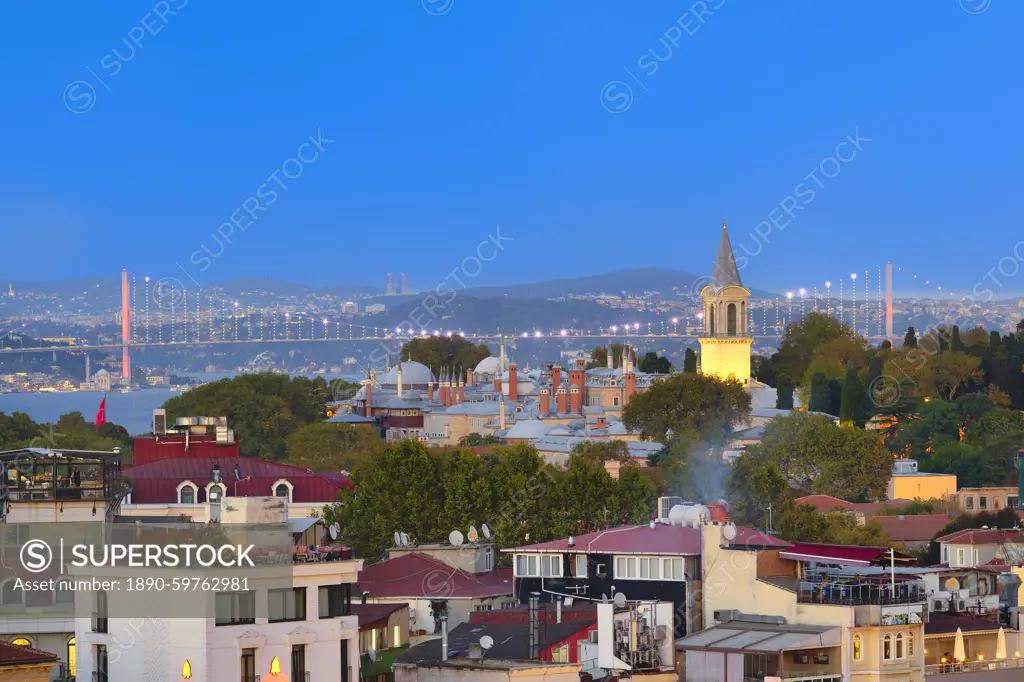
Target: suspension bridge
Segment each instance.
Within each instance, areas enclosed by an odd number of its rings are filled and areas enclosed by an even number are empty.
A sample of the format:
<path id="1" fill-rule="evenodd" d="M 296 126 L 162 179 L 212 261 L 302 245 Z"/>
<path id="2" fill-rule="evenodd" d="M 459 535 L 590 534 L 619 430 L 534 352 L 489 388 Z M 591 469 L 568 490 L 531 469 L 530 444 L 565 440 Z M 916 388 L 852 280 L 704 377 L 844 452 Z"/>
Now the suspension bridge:
<path id="1" fill-rule="evenodd" d="M 702 323 L 699 305 L 693 306 L 693 314 L 669 316 L 661 313 L 655 321 L 635 322 L 624 319 L 620 324 L 583 328 L 474 331 L 421 325 L 411 318 L 392 327 L 356 322 L 351 314 L 338 310 L 299 310 L 293 305 L 260 307 L 244 304 L 213 287 L 189 289 L 171 277 L 156 280 L 124 270 L 120 276 L 120 339 L 116 342 L 75 345 L 42 342 L 37 346 L 0 348 L 0 353 L 122 351 L 122 375 L 129 378 L 131 349 L 238 344 L 271 344 L 403 341 L 418 337 L 459 335 L 469 339 L 488 341 L 502 338 L 627 339 L 700 338 Z M 943 297 L 953 293 L 890 263 L 823 283 L 822 287 L 800 288 L 772 298 L 751 299 L 748 309 L 748 328 L 756 340 L 780 339 L 789 323 L 800 321 L 810 311 L 831 314 L 865 338 L 874 341 L 892 339 L 893 273 L 897 271 L 934 288 Z M 695 283 L 688 295 L 696 302 L 701 284 Z M 621 311 L 609 307 L 610 316 Z"/>

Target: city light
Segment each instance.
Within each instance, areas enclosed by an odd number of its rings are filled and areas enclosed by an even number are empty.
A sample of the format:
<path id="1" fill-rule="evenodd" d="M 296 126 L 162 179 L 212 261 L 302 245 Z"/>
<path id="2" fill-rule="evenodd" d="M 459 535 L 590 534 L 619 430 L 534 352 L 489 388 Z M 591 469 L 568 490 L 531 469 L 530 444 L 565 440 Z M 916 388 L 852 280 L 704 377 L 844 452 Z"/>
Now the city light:
<path id="1" fill-rule="evenodd" d="M 799 294 L 802 298 L 803 297 L 806 295 L 806 289 L 804 288 L 800 288 L 799 290 Z"/>
<path id="2" fill-rule="evenodd" d="M 852 272 L 850 276 L 851 280 L 856 280 L 857 278 L 857 274 Z"/>
<path id="3" fill-rule="evenodd" d="M 543 333 L 539 330 L 535 332 L 534 336 L 537 338 L 539 338 L 543 336 Z"/>
<path id="4" fill-rule="evenodd" d="M 793 297 L 793 292 L 789 291 L 790 292 L 786 292 L 786 298 L 788 299 L 792 299 Z"/>
<path id="5" fill-rule="evenodd" d="M 618 326 L 614 325 L 610 327 L 610 329 L 614 334 L 617 330 L 617 327 Z"/>
<path id="6" fill-rule="evenodd" d="M 672 323 L 675 324 L 679 323 L 678 322 L 678 318 L 674 317 L 672 319 Z"/>
<path id="7" fill-rule="evenodd" d="M 640 323 L 634 323 L 633 328 L 634 326 L 634 330 L 638 330 L 640 325 L 638 324 Z"/>
<path id="8" fill-rule="evenodd" d="M 566 329 L 562 329 L 560 333 L 560 335 L 564 337 L 567 336 L 567 331 Z"/>
<path id="9" fill-rule="evenodd" d="M 829 288 L 831 287 L 831 283 L 830 281 L 826 281 L 825 285 Z"/>

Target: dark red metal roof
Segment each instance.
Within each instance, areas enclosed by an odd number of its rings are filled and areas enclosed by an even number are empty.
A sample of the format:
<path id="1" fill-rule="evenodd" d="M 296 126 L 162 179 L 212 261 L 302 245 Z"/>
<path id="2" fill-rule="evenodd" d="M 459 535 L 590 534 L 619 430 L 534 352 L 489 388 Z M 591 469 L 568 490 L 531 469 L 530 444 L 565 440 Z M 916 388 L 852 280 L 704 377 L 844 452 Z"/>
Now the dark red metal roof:
<path id="1" fill-rule="evenodd" d="M 471 573 L 455 568 L 444 562 L 424 554 L 415 552 L 365 567 L 360 571 L 358 581 L 360 590 L 368 592 L 370 598 L 394 598 L 398 597 L 443 599 L 452 598 L 478 598 L 509 595 L 514 594 L 511 569 L 494 570 L 480 573 Z"/>
<path id="2" fill-rule="evenodd" d="M 0 641 L 0 666 L 27 665 L 39 664 L 58 661 L 58 657 L 54 654 L 25 646 L 19 646 L 4 641 Z"/>
<path id="3" fill-rule="evenodd" d="M 792 546 L 790 543 L 774 536 L 770 536 L 755 529 L 743 526 L 736 526 L 737 536 L 727 544 L 731 547 L 758 548 L 787 548 Z"/>
<path id="4" fill-rule="evenodd" d="M 293 487 L 293 502 L 301 503 L 336 502 L 339 490 L 353 487 L 346 475 L 334 472 L 316 472 L 300 467 L 238 456 L 168 458 L 124 468 L 123 475 L 132 479 L 132 504 L 178 503 L 177 488 L 184 481 L 192 481 L 199 489 L 199 503 L 205 499 L 205 487 L 210 481 L 210 473 L 215 464 L 219 466 L 228 496 L 273 496 L 272 485 L 281 480 L 287 480 Z M 237 463 L 242 480 L 236 482 L 234 467 Z"/>
<path id="5" fill-rule="evenodd" d="M 812 544 L 797 544 L 780 553 L 779 557 L 800 561 L 812 561 L 820 563 L 845 565 L 850 566 L 868 566 L 886 556 L 889 548 L 847 546 Z M 901 554 L 897 553 L 897 558 L 901 558 Z"/>
<path id="6" fill-rule="evenodd" d="M 997 631 L 1000 627 L 998 623 L 992 621 L 965 615 L 956 615 L 932 612 L 925 624 L 925 635 L 952 634 L 959 628 L 962 632 Z"/>
<path id="7" fill-rule="evenodd" d="M 657 524 L 653 528 L 648 525 L 632 526 L 622 526 L 586 534 L 574 537 L 574 544 L 570 546 L 567 538 L 510 549 L 504 551 L 572 552 L 618 554 L 681 555 L 700 555 L 700 530 L 692 527 Z"/>
<path id="8" fill-rule="evenodd" d="M 351 614 L 357 616 L 360 631 L 367 630 L 382 625 L 386 625 L 390 617 L 394 612 L 409 608 L 408 604 L 402 603 L 380 603 L 366 604 L 356 603 L 351 605 Z"/>

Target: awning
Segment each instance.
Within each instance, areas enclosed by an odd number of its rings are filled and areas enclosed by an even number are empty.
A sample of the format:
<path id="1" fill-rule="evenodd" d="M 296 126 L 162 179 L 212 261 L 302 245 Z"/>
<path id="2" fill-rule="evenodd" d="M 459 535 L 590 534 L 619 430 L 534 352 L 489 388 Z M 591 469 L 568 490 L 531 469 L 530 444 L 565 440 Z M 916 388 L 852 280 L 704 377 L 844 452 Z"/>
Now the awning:
<path id="1" fill-rule="evenodd" d="M 841 627 L 794 625 L 739 621 L 729 622 L 700 631 L 676 641 L 677 650 L 771 652 L 840 646 Z"/>
<path id="2" fill-rule="evenodd" d="M 823 545 L 815 544 L 797 544 L 780 553 L 781 558 L 799 561 L 858 567 L 867 567 L 876 562 L 888 561 L 888 548 Z M 896 562 L 902 565 L 907 559 L 906 555 L 896 552 Z"/>
<path id="3" fill-rule="evenodd" d="M 289 518 L 289 524 L 291 533 L 302 533 L 320 521 L 320 518 Z"/>

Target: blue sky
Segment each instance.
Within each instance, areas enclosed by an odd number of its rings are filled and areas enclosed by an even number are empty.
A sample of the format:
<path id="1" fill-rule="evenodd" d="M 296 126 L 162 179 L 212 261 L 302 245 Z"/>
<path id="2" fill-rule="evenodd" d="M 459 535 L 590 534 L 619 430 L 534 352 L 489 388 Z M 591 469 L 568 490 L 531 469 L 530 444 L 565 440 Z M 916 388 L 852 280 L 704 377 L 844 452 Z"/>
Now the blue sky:
<path id="1" fill-rule="evenodd" d="M 4 259 L 0 279 L 29 280 L 115 275 L 122 268 L 153 276 L 193 277 L 202 284 L 233 277 L 274 276 L 310 284 L 382 282 L 387 271 L 408 272 L 415 286 L 432 287 L 501 226 L 506 248 L 484 265 L 474 284 L 510 283 L 651 265 L 707 272 L 726 217 L 738 255 L 749 252 L 744 281 L 769 289 L 809 287 L 890 261 L 954 288 L 968 289 L 1004 258 L 1002 278 L 1010 280 L 1022 214 L 1020 30 L 1024 4 L 1007 0 L 919 0 L 894 3 L 709 0 L 705 3 L 580 0 L 508 3 L 461 0 L 389 2 L 224 2 L 121 0 L 115 3 L 19 3 L 8 6 L 0 37 L 7 70 L 1 124 Z M 266 205 L 274 171 L 295 176 Z M 286 163 L 317 131 L 325 141 L 298 152 L 315 161 Z M 264 204 L 245 202 L 263 187 Z M 836 149 L 850 135 L 861 142 Z M 219 245 L 218 228 L 232 241 Z"/>

